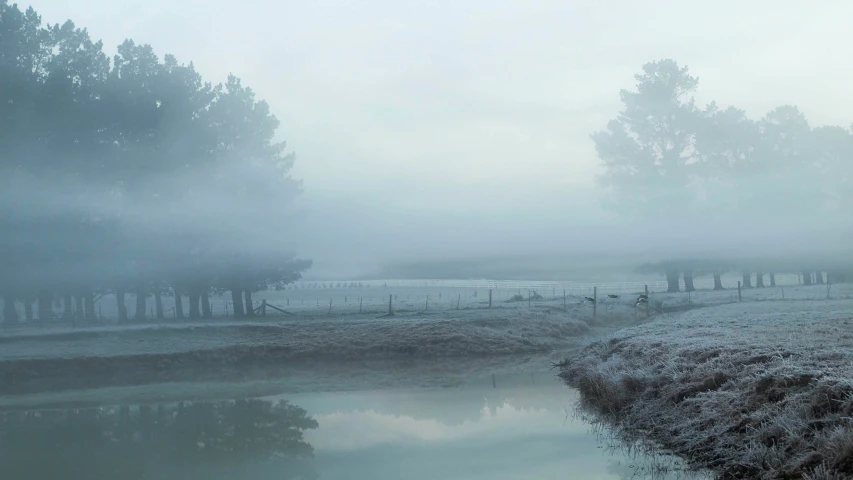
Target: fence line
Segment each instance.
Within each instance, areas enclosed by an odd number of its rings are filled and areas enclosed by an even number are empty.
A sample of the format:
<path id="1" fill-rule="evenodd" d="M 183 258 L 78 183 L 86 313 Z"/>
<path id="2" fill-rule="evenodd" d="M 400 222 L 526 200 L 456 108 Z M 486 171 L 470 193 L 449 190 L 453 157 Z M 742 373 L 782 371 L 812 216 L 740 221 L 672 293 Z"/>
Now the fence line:
<path id="1" fill-rule="evenodd" d="M 547 301 L 558 301 L 559 305 L 584 303 L 584 297 L 592 296 L 594 292 L 606 302 L 615 302 L 607 296 L 621 297 L 621 301 L 629 301 L 631 295 L 642 293 L 646 287 L 655 295 L 667 291 L 666 281 L 639 282 L 606 282 L 592 283 L 570 282 L 533 282 L 500 280 L 418 280 L 396 281 L 375 281 L 381 286 L 353 286 L 326 288 L 290 288 L 286 290 L 258 292 L 250 308 L 261 313 L 264 302 L 270 307 L 269 314 L 304 319 L 312 317 L 340 317 L 356 314 L 387 314 L 389 297 L 396 312 L 428 312 L 486 308 L 492 305 L 497 306 L 506 305 L 510 302 L 526 302 L 537 294 Z M 98 298 L 95 307 L 99 321 L 113 323 L 119 318 L 115 295 L 103 295 Z M 154 302 L 149 298 L 146 308 L 146 322 L 177 322 L 174 298 L 163 295 L 164 318 L 156 319 L 149 310 Z M 36 304 L 31 312 L 35 324 L 56 325 L 64 322 L 74 325 L 88 323 L 78 315 L 75 322 L 63 319 L 61 313 L 57 314 L 53 304 L 47 319 L 41 320 Z M 234 310 L 228 294 L 221 296 L 210 296 L 210 303 L 214 318 L 230 317 Z M 777 286 L 797 285 L 799 281 L 797 275 L 776 275 Z M 713 289 L 713 278 L 696 278 L 693 283 L 697 289 L 707 291 Z M 135 323 L 135 295 L 127 294 L 125 298 L 130 321 Z M 734 290 L 741 275 L 728 275 L 723 277 L 723 284 L 730 291 Z M 18 319 L 24 320 L 26 316 L 23 305 L 17 302 Z M 186 299 L 182 299 L 184 312 L 189 312 Z M 303 281 L 302 285 L 313 285 Z"/>

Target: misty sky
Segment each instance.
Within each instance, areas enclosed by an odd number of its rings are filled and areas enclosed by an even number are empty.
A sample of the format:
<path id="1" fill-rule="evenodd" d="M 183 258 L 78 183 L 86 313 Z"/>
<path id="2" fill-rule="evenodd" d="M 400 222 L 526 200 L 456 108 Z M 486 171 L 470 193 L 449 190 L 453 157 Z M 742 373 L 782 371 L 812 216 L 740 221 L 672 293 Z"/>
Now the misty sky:
<path id="1" fill-rule="evenodd" d="M 232 71 L 267 100 L 282 123 L 280 134 L 298 155 L 294 175 L 304 180 L 309 218 L 301 253 L 314 259 L 318 276 L 335 261 L 358 254 L 365 264 L 431 244 L 436 231 L 447 234 L 436 245 L 499 251 L 504 248 L 538 248 L 535 239 L 546 235 L 570 237 L 572 225 L 609 222 L 592 190 L 598 163 L 589 133 L 604 127 L 620 108 L 618 90 L 633 87 L 633 76 L 645 62 L 672 57 L 701 79 L 697 100 L 737 105 L 756 119 L 778 104 L 796 103 L 814 125 L 851 123 L 853 67 L 845 61 L 853 36 L 848 28 L 853 2 L 837 0 L 810 3 L 790 0 L 735 2 L 536 0 L 407 1 L 401 0 L 352 1 L 92 0 L 40 0 L 32 4 L 50 24 L 70 18 L 103 42 L 110 56 L 125 37 L 153 45 L 158 54 L 174 53 L 180 61 L 193 61 L 206 80 L 221 82 Z M 525 234 L 512 224 L 525 214 Z M 478 232 L 489 232 L 466 245 L 464 240 Z"/>

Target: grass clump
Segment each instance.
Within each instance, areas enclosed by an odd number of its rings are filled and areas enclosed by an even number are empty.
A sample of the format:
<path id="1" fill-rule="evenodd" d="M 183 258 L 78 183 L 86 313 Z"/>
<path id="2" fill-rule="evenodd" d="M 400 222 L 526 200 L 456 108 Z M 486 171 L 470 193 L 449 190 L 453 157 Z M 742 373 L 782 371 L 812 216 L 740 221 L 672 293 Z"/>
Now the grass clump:
<path id="1" fill-rule="evenodd" d="M 805 302 L 761 307 L 728 305 L 663 316 L 653 322 L 617 332 L 612 338 L 591 345 L 577 355 L 560 364 L 562 379 L 580 390 L 582 406 L 613 429 L 624 441 L 641 441 L 683 458 L 690 467 L 714 471 L 720 478 L 797 479 L 827 480 L 853 477 L 853 340 L 840 333 L 848 327 L 852 301 L 847 301 Z"/>

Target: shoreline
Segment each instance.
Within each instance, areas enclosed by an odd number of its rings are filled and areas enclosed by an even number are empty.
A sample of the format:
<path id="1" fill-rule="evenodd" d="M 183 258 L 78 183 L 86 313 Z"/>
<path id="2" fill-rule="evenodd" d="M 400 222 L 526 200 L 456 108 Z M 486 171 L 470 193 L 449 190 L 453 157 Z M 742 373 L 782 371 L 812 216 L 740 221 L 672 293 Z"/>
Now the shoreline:
<path id="1" fill-rule="evenodd" d="M 660 316 L 645 324 L 619 330 L 604 340 L 597 341 L 561 363 L 560 378 L 580 391 L 582 406 L 629 442 L 640 442 L 682 458 L 691 468 L 712 470 L 722 478 L 791 478 L 828 479 L 853 478 L 853 301 L 848 299 L 786 302 L 737 303 Z"/>
<path id="2" fill-rule="evenodd" d="M 216 323 L 36 332 L 0 337 L 0 396 L 7 396 L 110 387 L 126 387 L 170 382 L 174 383 L 279 379 L 289 376 L 292 372 L 366 370 L 360 365 L 369 365 L 382 373 L 384 364 L 393 369 L 409 363 L 431 367 L 424 372 L 468 370 L 466 364 L 476 365 L 505 364 L 515 358 L 532 357 L 546 358 L 542 365 L 550 366 L 575 350 L 624 326 L 631 316 L 627 309 L 609 312 L 608 319 L 612 324 L 589 324 L 574 314 L 545 303 L 528 308 L 504 308 L 469 310 L 447 313 L 399 315 L 391 320 L 361 317 L 311 322 L 278 321 L 235 323 Z"/>

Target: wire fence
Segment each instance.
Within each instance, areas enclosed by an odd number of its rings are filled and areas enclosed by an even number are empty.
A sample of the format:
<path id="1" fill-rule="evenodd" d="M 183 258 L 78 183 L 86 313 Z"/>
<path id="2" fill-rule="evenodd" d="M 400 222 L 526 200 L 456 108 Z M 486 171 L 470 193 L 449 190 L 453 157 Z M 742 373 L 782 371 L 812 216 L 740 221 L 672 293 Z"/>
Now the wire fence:
<path id="1" fill-rule="evenodd" d="M 340 319 L 358 315 L 386 315 L 390 312 L 403 313 L 449 312 L 453 311 L 505 307 L 521 307 L 536 302 L 555 302 L 562 305 L 583 303 L 594 296 L 603 301 L 613 303 L 617 297 L 628 303 L 630 298 L 648 290 L 651 294 L 660 295 L 667 291 L 668 283 L 659 279 L 648 281 L 605 282 L 584 283 L 580 282 L 496 280 L 379 280 L 360 282 L 326 281 L 298 282 L 283 290 L 258 292 L 254 296 L 250 310 L 257 316 L 278 317 L 286 319 L 303 320 L 318 318 Z M 71 319 L 63 319 L 61 314 L 52 309 L 48 319 L 42 319 L 37 308 L 26 312 L 21 305 L 17 305 L 19 322 L 3 322 L 4 331 L 10 328 L 43 325 L 62 325 L 111 324 L 118 323 L 118 303 L 116 297 L 108 294 L 97 298 L 95 307 L 97 320 L 84 320 L 75 311 Z M 162 296 L 162 315 L 158 315 L 153 299 L 148 298 L 144 317 L 135 311 L 136 299 L 132 293 L 125 296 L 130 323 L 158 323 L 191 321 L 186 318 L 178 318 L 174 297 Z M 233 318 L 234 308 L 230 294 L 210 296 L 211 313 L 214 319 Z M 727 298 L 733 295 L 741 275 L 727 275 L 722 278 L 723 286 L 728 289 Z M 775 279 L 779 287 L 798 285 L 800 281 L 798 275 L 777 275 Z M 696 290 L 713 290 L 714 277 L 700 277 L 693 280 Z M 187 298 L 183 298 L 183 312 L 189 312 Z M 691 294 L 683 294 L 689 303 Z M 682 278 L 680 286 L 683 292 L 685 286 Z"/>

